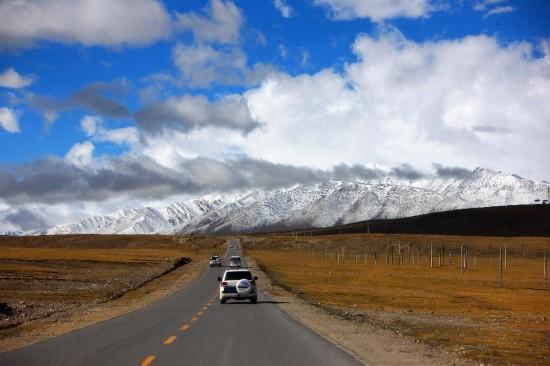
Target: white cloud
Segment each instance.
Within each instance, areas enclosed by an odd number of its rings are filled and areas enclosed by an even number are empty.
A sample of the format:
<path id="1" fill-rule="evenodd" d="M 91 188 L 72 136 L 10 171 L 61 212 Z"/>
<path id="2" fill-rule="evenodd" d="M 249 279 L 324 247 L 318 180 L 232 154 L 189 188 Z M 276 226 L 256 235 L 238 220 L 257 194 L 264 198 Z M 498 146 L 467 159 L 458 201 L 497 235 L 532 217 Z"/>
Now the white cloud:
<path id="1" fill-rule="evenodd" d="M 19 133 L 20 131 L 18 120 L 18 112 L 12 109 L 5 107 L 0 107 L 0 126 L 8 132 L 13 133 Z"/>
<path id="2" fill-rule="evenodd" d="M 109 142 L 117 144 L 124 144 L 131 145 L 137 143 L 139 139 L 138 132 L 135 127 L 128 127 L 113 129 L 106 128 L 104 125 L 104 121 L 101 117 L 88 115 L 83 117 L 80 123 L 82 129 L 88 137 L 92 138 L 93 141 L 102 142 Z"/>
<path id="3" fill-rule="evenodd" d="M 94 159 L 93 154 L 95 147 L 91 142 L 87 141 L 82 143 L 77 143 L 73 145 L 66 155 L 65 158 L 66 161 L 76 166 L 83 167 L 90 166 L 94 163 Z"/>
<path id="4" fill-rule="evenodd" d="M 240 36 L 240 31 L 243 21 L 243 17 L 239 8 L 231 1 L 215 0 L 211 0 L 209 4 L 204 10 L 205 15 L 198 14 L 193 12 L 177 14 L 177 23 L 180 28 L 192 32 L 196 40 L 206 42 L 214 42 L 222 44 L 235 44 L 239 42 Z"/>
<path id="5" fill-rule="evenodd" d="M 107 46 L 130 45 L 145 45 L 169 36 L 172 28 L 172 20 L 161 2 L 154 0 L 120 0 L 116 1 L 106 0 L 21 0 L 17 1 L 0 1 L 0 46 L 9 47 L 29 46 L 40 40 L 67 43 L 79 43 L 87 46 L 100 45 Z"/>
<path id="6" fill-rule="evenodd" d="M 485 15 L 485 17 L 487 17 L 493 15 L 504 14 L 514 12 L 516 9 L 514 7 L 510 6 L 502 6 L 500 7 L 496 7 L 488 11 Z"/>
<path id="7" fill-rule="evenodd" d="M 167 130 L 171 131 L 175 130 L 183 132 L 189 132 L 198 129 L 213 127 L 238 131 L 246 134 L 260 125 L 251 118 L 246 101 L 241 97 L 237 95 L 226 96 L 215 101 L 210 101 L 205 96 L 185 94 L 179 97 L 172 97 L 160 102 L 151 104 L 136 112 L 135 117 L 139 127 L 146 133 L 159 134 Z"/>
<path id="8" fill-rule="evenodd" d="M 207 87 L 214 83 L 218 83 L 224 85 L 254 85 L 267 76 L 272 70 L 271 66 L 265 64 L 257 63 L 253 67 L 249 68 L 247 64 L 247 58 L 244 52 L 237 48 L 231 47 L 215 48 L 207 44 L 189 45 L 178 44 L 174 48 L 172 52 L 173 61 L 178 68 L 183 82 L 186 86 L 197 87 Z"/>
<path id="9" fill-rule="evenodd" d="M 376 22 L 380 22 L 386 19 L 405 17 L 403 18 L 417 18 L 427 16 L 434 8 L 429 0 L 336 0 L 313 0 L 314 4 L 327 7 L 329 11 L 330 16 L 339 20 L 346 20 L 360 18 L 368 18 Z"/>
<path id="10" fill-rule="evenodd" d="M 479 11 L 484 11 L 493 6 L 496 6 L 503 3 L 509 2 L 509 0 L 485 0 L 477 2 L 474 6 L 474 10 Z"/>
<path id="11" fill-rule="evenodd" d="M 0 87 L 7 88 L 17 89 L 26 87 L 33 83 L 34 79 L 33 77 L 21 75 L 15 69 L 10 67 L 5 70 L 4 72 L 0 73 Z"/>
<path id="12" fill-rule="evenodd" d="M 494 38 L 483 36 L 419 43 L 411 42 L 395 31 L 377 37 L 359 36 L 352 47 L 359 60 L 346 66 L 342 74 L 328 69 L 313 75 L 274 75 L 257 88 L 250 90 L 245 94 L 252 117 L 264 126 L 251 132 L 239 146 L 244 154 L 272 162 L 326 168 L 342 163 L 376 164 L 395 167 L 405 161 L 416 167 L 428 171 L 434 161 L 456 166 L 474 167 L 483 166 L 535 177 L 547 176 L 549 171 L 541 172 L 550 153 L 548 118 L 550 114 L 550 55 L 540 58 L 532 57 L 532 46 L 526 42 L 503 46 Z"/>
<path id="13" fill-rule="evenodd" d="M 281 14 L 284 18 L 291 18 L 294 12 L 292 8 L 287 4 L 286 4 L 285 0 L 273 0 L 275 7 L 279 10 Z"/>

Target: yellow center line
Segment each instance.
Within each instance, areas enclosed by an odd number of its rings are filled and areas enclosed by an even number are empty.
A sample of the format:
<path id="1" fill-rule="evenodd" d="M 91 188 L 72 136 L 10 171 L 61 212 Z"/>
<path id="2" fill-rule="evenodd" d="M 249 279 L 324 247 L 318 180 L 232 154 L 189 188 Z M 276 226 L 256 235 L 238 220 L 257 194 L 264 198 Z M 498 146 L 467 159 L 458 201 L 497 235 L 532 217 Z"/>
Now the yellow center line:
<path id="1" fill-rule="evenodd" d="M 150 355 L 146 357 L 145 358 L 141 363 L 140 366 L 149 366 L 156 358 L 156 356 L 152 355 Z"/>
<path id="2" fill-rule="evenodd" d="M 169 345 L 173 343 L 176 339 L 178 337 L 174 336 L 171 336 L 167 338 L 164 342 L 165 345 Z"/>
<path id="3" fill-rule="evenodd" d="M 184 331 L 188 330 L 190 326 L 187 324 L 185 324 L 181 326 L 180 329 L 180 330 Z"/>
<path id="4" fill-rule="evenodd" d="M 196 317 L 194 317 L 190 320 L 192 321 L 196 321 L 199 319 Z"/>

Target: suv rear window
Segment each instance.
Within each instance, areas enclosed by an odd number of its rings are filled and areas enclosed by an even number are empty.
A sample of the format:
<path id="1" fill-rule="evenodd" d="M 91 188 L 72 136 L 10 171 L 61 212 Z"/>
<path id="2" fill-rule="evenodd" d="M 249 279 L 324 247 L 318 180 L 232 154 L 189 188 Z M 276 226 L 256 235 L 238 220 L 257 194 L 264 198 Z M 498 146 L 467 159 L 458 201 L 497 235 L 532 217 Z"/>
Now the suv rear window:
<path id="1" fill-rule="evenodd" d="M 252 277 L 251 272 L 247 271 L 235 271 L 231 272 L 227 272 L 225 278 L 225 280 L 238 280 L 243 279 L 252 280 Z"/>

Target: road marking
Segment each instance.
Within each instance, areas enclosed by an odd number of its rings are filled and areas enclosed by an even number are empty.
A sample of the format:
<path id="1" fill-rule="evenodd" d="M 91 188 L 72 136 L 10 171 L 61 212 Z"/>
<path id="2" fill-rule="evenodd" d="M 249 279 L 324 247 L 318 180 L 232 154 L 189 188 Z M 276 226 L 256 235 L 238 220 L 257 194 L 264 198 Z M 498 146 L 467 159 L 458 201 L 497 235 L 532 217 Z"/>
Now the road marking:
<path id="1" fill-rule="evenodd" d="M 196 321 L 199 319 L 196 317 L 194 317 L 190 320 L 192 321 Z"/>
<path id="2" fill-rule="evenodd" d="M 206 309 L 207 311 L 207 308 L 209 307 L 205 306 L 201 309 L 205 311 Z"/>
<path id="3" fill-rule="evenodd" d="M 150 355 L 146 357 L 145 358 L 141 363 L 140 366 L 149 366 L 156 358 L 156 356 L 152 355 Z"/>
<path id="4" fill-rule="evenodd" d="M 164 342 L 165 345 L 169 345 L 173 343 L 176 339 L 178 337 L 174 336 L 171 336 L 167 338 Z"/>
<path id="5" fill-rule="evenodd" d="M 181 326 L 180 329 L 180 330 L 184 331 L 188 330 L 190 326 L 187 324 L 185 324 Z"/>
<path id="6" fill-rule="evenodd" d="M 200 316 L 204 314 L 204 312 L 202 311 L 200 311 L 196 314 Z"/>

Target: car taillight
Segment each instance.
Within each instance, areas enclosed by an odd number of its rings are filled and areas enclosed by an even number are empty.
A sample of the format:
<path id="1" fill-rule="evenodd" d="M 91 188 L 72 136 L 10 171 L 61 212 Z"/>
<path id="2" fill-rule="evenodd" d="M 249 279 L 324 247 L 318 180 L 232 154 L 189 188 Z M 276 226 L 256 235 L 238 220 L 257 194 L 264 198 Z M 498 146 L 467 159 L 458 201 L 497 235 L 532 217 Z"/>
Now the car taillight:
<path id="1" fill-rule="evenodd" d="M 224 287 L 228 285 L 227 282 L 223 281 L 222 283 L 221 281 L 221 286 Z"/>

